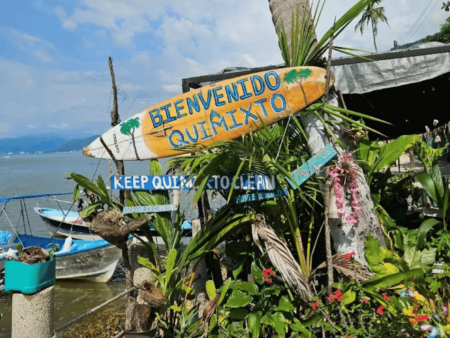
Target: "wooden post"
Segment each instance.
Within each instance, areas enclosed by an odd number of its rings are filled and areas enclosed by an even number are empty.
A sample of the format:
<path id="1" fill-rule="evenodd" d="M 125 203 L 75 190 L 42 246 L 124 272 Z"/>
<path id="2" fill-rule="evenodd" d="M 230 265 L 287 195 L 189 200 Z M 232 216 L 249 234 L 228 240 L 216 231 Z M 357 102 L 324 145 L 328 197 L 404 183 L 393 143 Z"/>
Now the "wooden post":
<path id="1" fill-rule="evenodd" d="M 111 126 L 114 127 L 120 123 L 117 100 L 117 89 L 115 81 L 115 74 L 114 74 L 112 58 L 109 56 L 109 66 L 111 77 L 112 82 L 113 100 L 113 106 L 111 112 Z M 130 289 L 134 287 L 133 279 L 129 257 L 129 253 L 127 244 L 125 243 L 122 248 L 122 254 L 123 262 L 125 273 L 126 285 L 126 289 Z M 124 166 L 123 161 L 118 161 L 112 156 L 113 161 L 115 162 L 118 175 L 125 175 Z M 123 190 L 120 190 L 119 195 L 119 200 L 122 205 L 125 205 L 125 195 Z M 131 311 L 126 311 L 127 316 L 126 320 L 129 321 L 131 320 L 128 315 Z M 127 308 L 129 304 L 127 301 Z M 108 150 L 106 146 L 104 147 Z M 110 154 L 112 155 L 112 151 Z"/>
<path id="2" fill-rule="evenodd" d="M 113 100 L 113 106 L 111 112 L 111 126 L 113 127 L 119 124 L 120 123 L 120 119 L 118 110 L 117 97 L 117 89 L 115 81 L 115 77 L 113 67 L 112 59 L 113 58 L 109 57 L 109 66 L 111 77 L 112 82 Z M 117 161 L 116 163 L 118 174 L 119 175 L 125 175 L 124 169 L 124 165 L 123 161 Z M 119 200 L 121 204 L 124 204 L 125 199 L 124 196 L 124 192 L 122 189 L 119 193 Z"/>
<path id="3" fill-rule="evenodd" d="M 207 269 L 205 259 L 202 259 L 199 263 L 196 269 L 193 273 L 195 273 L 193 288 L 194 288 L 196 297 L 195 302 L 198 309 L 198 317 L 202 319 L 203 312 L 206 304 L 208 300 L 206 292 L 206 283 L 208 279 Z M 193 239 L 197 235 L 201 228 L 201 223 L 199 219 L 195 219 L 197 220 L 192 220 L 192 231 Z"/>

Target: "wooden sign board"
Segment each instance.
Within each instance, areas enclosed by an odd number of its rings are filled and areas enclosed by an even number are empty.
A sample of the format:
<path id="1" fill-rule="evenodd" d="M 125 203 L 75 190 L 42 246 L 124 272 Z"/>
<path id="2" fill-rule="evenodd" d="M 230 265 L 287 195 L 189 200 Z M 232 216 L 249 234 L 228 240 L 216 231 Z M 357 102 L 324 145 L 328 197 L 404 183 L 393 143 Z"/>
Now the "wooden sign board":
<path id="1" fill-rule="evenodd" d="M 295 189 L 303 184 L 306 180 L 325 166 L 337 153 L 335 149 L 329 144 L 312 157 L 298 169 L 291 173 L 297 185 L 288 179 L 288 183 Z"/>
<path id="2" fill-rule="evenodd" d="M 148 213 L 167 212 L 176 211 L 177 209 L 177 205 L 173 204 L 168 204 L 170 205 L 158 205 L 144 206 L 124 207 L 123 212 L 123 214 L 142 213 Z"/>
<path id="3" fill-rule="evenodd" d="M 112 152 L 117 160 L 144 160 L 179 155 L 191 151 L 177 149 L 184 145 L 199 144 L 207 146 L 216 141 L 236 139 L 243 134 L 262 128 L 263 124 L 269 125 L 298 112 L 321 97 L 325 93 L 326 81 L 326 69 L 314 67 L 296 67 L 292 68 L 284 68 L 247 75 L 209 85 L 180 95 L 144 110 L 111 129 L 101 136 L 107 146 Z M 83 150 L 83 155 L 104 159 L 111 159 L 99 137 Z M 330 86 L 334 81 L 332 76 Z"/>
<path id="4" fill-rule="evenodd" d="M 237 196 L 234 199 L 234 203 L 237 204 L 256 201 L 264 200 L 274 198 L 274 197 L 287 196 L 288 192 L 287 190 L 276 190 L 272 192 L 265 192 L 255 193 Z"/>
<path id="5" fill-rule="evenodd" d="M 147 176 L 111 176 L 111 190 L 189 190 L 194 188 L 195 177 L 191 178 L 187 175 L 151 175 Z M 240 175 L 236 181 L 235 190 L 247 190 L 268 191 L 275 190 L 277 182 L 276 176 L 272 175 L 268 176 L 264 175 Z M 205 190 L 230 190 L 234 177 L 232 174 L 227 176 L 213 176 L 207 184 Z"/>

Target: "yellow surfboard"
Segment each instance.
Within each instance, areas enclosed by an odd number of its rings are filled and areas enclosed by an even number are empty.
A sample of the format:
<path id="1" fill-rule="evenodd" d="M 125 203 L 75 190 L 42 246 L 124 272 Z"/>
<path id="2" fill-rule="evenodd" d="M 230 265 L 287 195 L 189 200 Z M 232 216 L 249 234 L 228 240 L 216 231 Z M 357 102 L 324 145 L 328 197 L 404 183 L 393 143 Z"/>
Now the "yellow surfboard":
<path id="1" fill-rule="evenodd" d="M 243 134 L 262 128 L 262 121 L 269 125 L 298 112 L 324 95 L 326 84 L 326 69 L 314 67 L 296 67 L 279 69 L 252 74 L 212 84 L 180 95 L 144 110 L 103 134 L 102 138 L 117 160 L 143 160 L 173 156 L 185 153 L 177 148 L 184 145 L 193 144 L 208 145 L 216 141 L 236 139 Z M 104 159 L 111 159 L 99 137 L 83 150 L 83 155 Z"/>

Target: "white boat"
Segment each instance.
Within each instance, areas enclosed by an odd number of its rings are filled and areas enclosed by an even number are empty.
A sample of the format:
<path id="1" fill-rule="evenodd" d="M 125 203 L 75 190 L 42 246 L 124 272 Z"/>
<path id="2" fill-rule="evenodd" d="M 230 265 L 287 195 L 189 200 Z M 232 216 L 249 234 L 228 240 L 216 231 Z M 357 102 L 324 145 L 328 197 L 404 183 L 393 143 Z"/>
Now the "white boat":
<path id="1" fill-rule="evenodd" d="M 82 240 L 100 240 L 101 238 L 89 229 L 88 225 L 82 220 L 78 212 L 39 207 L 35 207 L 34 210 L 47 225 L 47 229 L 51 235 L 55 234 L 61 237 L 70 237 Z"/>
<path id="2" fill-rule="evenodd" d="M 4 267 L 5 256 L 15 250 L 18 243 L 22 244 L 24 249 L 31 246 L 39 246 L 48 250 L 56 245 L 60 248 L 55 254 L 56 258 L 56 279 L 75 279 L 86 280 L 94 282 L 107 282 L 112 276 L 121 257 L 121 250 L 115 246 L 103 240 L 93 240 L 89 241 L 79 240 L 72 240 L 71 238 L 61 239 L 40 237 L 36 236 L 19 234 L 17 235 L 13 232 L 0 230 L 0 270 Z"/>
<path id="3" fill-rule="evenodd" d="M 48 208 L 35 207 L 34 210 L 47 225 L 47 229 L 51 235 L 55 234 L 62 237 L 69 237 L 85 240 L 92 240 L 101 239 L 101 237 L 95 234 L 81 218 L 78 212 L 76 212 L 65 210 L 60 210 Z M 188 235 L 192 230 L 191 221 L 186 221 L 182 224 L 182 228 L 184 235 Z M 150 225 L 150 229 L 156 240 L 158 240 L 157 235 L 153 227 Z"/>

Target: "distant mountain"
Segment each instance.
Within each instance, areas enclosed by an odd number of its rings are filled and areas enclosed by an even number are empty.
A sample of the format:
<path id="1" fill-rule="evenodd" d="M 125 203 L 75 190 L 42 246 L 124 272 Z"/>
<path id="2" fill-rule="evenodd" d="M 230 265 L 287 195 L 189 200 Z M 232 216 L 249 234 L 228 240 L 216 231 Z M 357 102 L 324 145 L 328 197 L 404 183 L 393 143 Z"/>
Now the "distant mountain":
<path id="1" fill-rule="evenodd" d="M 0 153 L 7 153 L 12 152 L 16 154 L 20 152 L 48 152 L 80 150 L 85 146 L 91 143 L 97 136 L 92 136 L 88 138 L 82 139 L 69 140 L 62 137 L 61 136 L 44 134 L 45 135 L 37 135 L 22 137 L 0 139 Z"/>
<path id="2" fill-rule="evenodd" d="M 51 152 L 63 152 L 81 150 L 88 145 L 94 141 L 98 136 L 93 136 L 88 138 L 82 139 L 78 139 L 72 140 L 67 142 L 55 149 L 51 150 Z"/>

